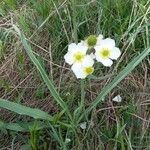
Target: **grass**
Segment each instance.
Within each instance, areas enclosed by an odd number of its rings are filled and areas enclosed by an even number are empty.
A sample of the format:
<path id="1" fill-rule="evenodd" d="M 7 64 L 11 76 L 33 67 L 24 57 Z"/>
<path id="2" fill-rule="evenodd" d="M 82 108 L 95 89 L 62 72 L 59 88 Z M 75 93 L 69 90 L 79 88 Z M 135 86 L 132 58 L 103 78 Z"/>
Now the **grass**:
<path id="1" fill-rule="evenodd" d="M 40 0 L 42 1 L 30 0 L 20 1 L 14 0 L 2 0 L 0 3 L 0 108 L 0 149 L 41 149 L 45 150 L 50 149 L 86 149 L 90 150 L 117 149 L 125 150 L 127 149 L 148 150 L 150 147 L 149 141 L 150 137 L 150 132 L 149 128 L 150 118 L 149 104 L 150 96 L 150 77 L 149 72 L 150 62 L 149 58 L 150 46 L 150 41 L 149 37 L 150 31 L 150 0 L 126 0 L 98 0 Z M 122 50 L 122 54 L 118 61 L 110 68 L 103 67 L 100 63 L 96 64 L 94 75 L 87 79 L 81 81 L 76 79 L 69 67 L 64 61 L 63 56 L 67 51 L 67 47 L 69 43 L 81 40 L 91 34 L 102 34 L 106 37 L 110 37 L 115 39 L 118 47 Z M 118 93 L 124 100 L 120 103 L 113 102 L 112 100 Z M 86 129 L 80 128 L 80 124 L 85 122 L 88 124 Z"/>

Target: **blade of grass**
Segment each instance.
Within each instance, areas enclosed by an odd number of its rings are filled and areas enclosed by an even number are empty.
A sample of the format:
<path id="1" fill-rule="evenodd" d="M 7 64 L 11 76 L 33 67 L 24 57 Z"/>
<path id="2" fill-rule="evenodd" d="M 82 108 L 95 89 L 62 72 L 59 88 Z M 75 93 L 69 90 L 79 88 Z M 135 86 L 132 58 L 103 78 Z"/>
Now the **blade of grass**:
<path id="1" fill-rule="evenodd" d="M 15 30 L 19 35 L 21 39 L 23 45 L 28 55 L 33 63 L 36 67 L 43 79 L 45 83 L 50 91 L 52 95 L 56 101 L 62 108 L 62 109 L 66 111 L 70 119 L 72 120 L 72 118 L 67 105 L 66 104 L 62 99 L 56 90 L 56 89 L 52 82 L 47 75 L 45 71 L 42 67 L 40 63 L 33 53 L 33 52 L 29 43 L 27 43 L 26 39 L 23 33 L 21 33 L 18 27 L 14 25 L 13 26 Z"/>
<path id="2" fill-rule="evenodd" d="M 23 132 L 27 130 L 21 126 L 17 123 L 5 123 L 1 121 L 0 122 L 0 131 L 2 129 L 6 129 L 19 132 Z"/>
<path id="3" fill-rule="evenodd" d="M 1 123 L 0 128 L 0 129 L 4 129 L 2 128 L 6 129 L 19 132 L 30 132 L 32 127 L 34 127 L 35 125 L 35 121 L 31 122 L 22 122 L 10 123 L 6 123 L 2 121 L 0 121 L 0 125 Z M 43 123 L 45 122 L 37 121 L 36 122 L 36 127 L 35 130 L 40 130 L 46 128 L 50 127 L 48 126 L 50 125 Z"/>
<path id="4" fill-rule="evenodd" d="M 150 48 L 146 48 L 143 52 L 134 58 L 122 71 L 117 75 L 113 81 L 103 88 L 97 97 L 86 110 L 86 114 L 88 114 L 96 107 L 97 107 L 98 104 L 103 101 L 105 97 L 113 88 L 117 86 L 117 84 L 121 82 L 136 66 L 150 53 Z M 82 114 L 79 119 L 79 121 L 85 116 Z"/>
<path id="5" fill-rule="evenodd" d="M 20 104 L 15 103 L 10 101 L 5 100 L 0 98 L 0 107 L 1 107 L 14 112 L 21 115 L 26 115 L 32 117 L 36 119 L 40 119 L 45 120 L 53 121 L 53 117 L 48 114 L 45 112 L 38 109 L 27 107 Z"/>
<path id="6" fill-rule="evenodd" d="M 89 112 L 99 104 L 99 102 L 101 102 L 108 93 L 119 83 L 135 68 L 150 52 L 150 48 L 146 48 L 142 53 L 137 56 L 122 70 L 111 83 L 106 86 L 102 89 L 100 93 L 97 97 L 91 104 L 88 108 L 87 111 L 88 112 Z"/>
<path id="7" fill-rule="evenodd" d="M 50 121 L 53 123 L 54 123 L 54 117 L 53 117 L 47 113 L 38 109 L 27 107 L 20 104 L 15 103 L 10 101 L 5 100 L 0 98 L 0 107 L 4 108 L 5 109 L 9 110 L 21 115 L 24 115 L 32 117 L 36 119 L 38 119 Z M 27 128 L 23 128 L 25 127 L 21 126 L 21 124 L 15 123 L 6 123 L 4 126 L 2 121 L 0 121 L 0 128 L 1 126 L 6 128 L 6 129 L 22 131 L 27 131 Z M 68 128 L 72 128 L 70 127 L 72 126 L 66 123 L 60 122 L 62 121 L 57 121 L 57 123 Z M 23 126 L 25 124 L 27 126 L 32 126 L 32 123 L 30 122 L 25 122 L 27 123 L 22 123 Z M 42 126 L 40 127 L 43 128 L 44 128 L 48 126 L 44 125 Z M 56 125 L 56 120 L 55 123 Z M 17 127 L 18 125 L 18 129 Z"/>

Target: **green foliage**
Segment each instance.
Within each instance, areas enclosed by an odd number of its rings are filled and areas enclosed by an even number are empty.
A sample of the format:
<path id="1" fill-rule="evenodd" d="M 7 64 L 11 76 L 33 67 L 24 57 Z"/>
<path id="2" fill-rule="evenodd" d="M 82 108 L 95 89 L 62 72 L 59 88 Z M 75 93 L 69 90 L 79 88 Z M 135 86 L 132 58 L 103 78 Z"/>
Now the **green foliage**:
<path id="1" fill-rule="evenodd" d="M 37 11 L 38 15 L 40 15 L 41 18 L 42 16 L 44 20 L 46 17 L 48 17 L 49 13 L 51 9 L 52 3 L 52 1 L 46 0 L 41 0 L 39 1 L 35 0 L 31 0 L 30 2 L 35 10 Z"/>
<path id="2" fill-rule="evenodd" d="M 21 15 L 19 17 L 19 23 L 23 31 L 29 35 L 30 35 L 30 30 L 28 22 L 25 16 Z"/>

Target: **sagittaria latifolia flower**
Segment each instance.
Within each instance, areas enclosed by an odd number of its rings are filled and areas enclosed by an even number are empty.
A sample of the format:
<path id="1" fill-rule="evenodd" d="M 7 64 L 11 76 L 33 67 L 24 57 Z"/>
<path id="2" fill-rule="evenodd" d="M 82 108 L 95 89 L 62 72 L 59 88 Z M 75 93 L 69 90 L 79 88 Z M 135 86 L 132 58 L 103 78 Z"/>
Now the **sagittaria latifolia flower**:
<path id="1" fill-rule="evenodd" d="M 83 79 L 86 78 L 86 77 L 94 72 L 94 66 L 93 68 L 94 62 L 94 61 L 91 55 L 86 55 L 82 63 L 77 63 L 73 64 L 71 68 L 74 73 L 75 74 L 77 78 Z"/>
<path id="2" fill-rule="evenodd" d="M 93 48 L 94 46 L 99 45 L 103 38 L 103 35 L 100 34 L 99 36 L 93 35 L 88 36 L 84 41 L 81 41 L 81 43 L 89 48 Z"/>
<path id="3" fill-rule="evenodd" d="M 113 39 L 107 38 L 103 40 L 102 40 L 100 44 L 101 45 L 97 45 L 93 48 L 95 49 L 95 54 L 96 60 L 100 62 L 105 66 L 106 66 L 110 67 L 113 63 L 112 59 L 113 60 L 117 60 L 117 59 L 121 54 L 120 50 L 118 49 L 120 48 L 115 47 L 115 41 Z"/>
<path id="4" fill-rule="evenodd" d="M 70 65 L 72 65 L 76 63 L 78 64 L 82 63 L 86 55 L 86 53 L 88 49 L 89 48 L 80 43 L 76 44 L 77 43 L 71 43 L 68 47 L 68 51 L 64 57 L 64 58 L 67 64 L 68 63 Z"/>
<path id="5" fill-rule="evenodd" d="M 64 58 L 67 64 L 71 65 L 71 68 L 77 78 L 83 79 L 94 72 L 94 66 L 93 68 L 94 63 L 94 59 L 95 59 L 99 62 L 100 62 L 105 66 L 109 66 L 109 67 L 113 64 L 113 60 L 117 60 L 117 59 L 121 54 L 120 49 L 115 46 L 115 42 L 114 40 L 109 38 L 103 39 L 103 36 L 101 35 L 97 36 L 93 35 L 90 35 L 85 41 L 81 41 L 81 42 L 77 44 L 75 43 L 71 43 L 68 47 L 68 51 L 65 55 Z"/>
<path id="6" fill-rule="evenodd" d="M 64 57 L 65 61 L 70 65 L 72 65 L 71 70 L 72 68 L 72 70 L 78 79 L 79 78 L 84 79 L 84 78 L 93 73 L 94 69 L 93 66 L 94 62 L 93 58 L 94 60 L 94 55 L 92 55 L 94 54 L 88 55 L 86 53 L 88 49 L 89 48 L 85 46 L 81 43 L 79 43 L 77 44 L 73 43 L 68 46 L 68 51 Z"/>

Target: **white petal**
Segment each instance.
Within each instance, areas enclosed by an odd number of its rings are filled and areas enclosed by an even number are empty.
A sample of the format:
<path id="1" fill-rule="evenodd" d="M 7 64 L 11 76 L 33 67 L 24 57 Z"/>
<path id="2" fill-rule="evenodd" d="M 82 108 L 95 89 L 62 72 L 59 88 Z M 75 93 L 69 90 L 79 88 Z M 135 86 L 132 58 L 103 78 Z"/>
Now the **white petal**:
<path id="1" fill-rule="evenodd" d="M 94 61 L 90 55 L 86 55 L 82 63 L 82 64 L 84 67 L 89 66 L 93 66 L 94 62 Z"/>
<path id="2" fill-rule="evenodd" d="M 70 44 L 68 48 L 68 53 L 70 54 L 68 54 L 64 57 L 67 63 L 69 64 L 73 64 L 74 60 L 73 58 L 74 54 L 78 53 L 82 53 L 82 55 L 86 55 L 86 53 L 88 49 L 88 47 L 84 46 L 83 43 L 79 42 L 81 43 L 76 44 L 74 43 Z M 71 58 L 69 58 L 70 55 Z"/>
<path id="3" fill-rule="evenodd" d="M 95 59 L 96 58 L 94 54 L 95 53 L 91 53 L 90 55 L 92 59 Z"/>
<path id="4" fill-rule="evenodd" d="M 77 44 L 76 43 L 72 43 L 68 45 L 68 51 L 71 52 L 77 49 Z"/>
<path id="5" fill-rule="evenodd" d="M 121 52 L 119 48 L 115 47 L 112 49 L 111 48 L 111 53 L 110 57 L 111 59 L 115 59 L 116 60 L 121 54 Z"/>
<path id="6" fill-rule="evenodd" d="M 73 55 L 69 52 L 68 53 L 64 55 L 65 62 L 69 64 L 70 65 L 72 65 L 74 61 L 73 59 Z"/>
<path id="7" fill-rule="evenodd" d="M 97 45 L 94 47 L 95 51 L 100 51 L 98 50 L 102 49 L 102 46 Z"/>
<path id="8" fill-rule="evenodd" d="M 100 45 L 103 38 L 103 35 L 101 34 L 97 37 L 97 41 L 96 45 Z"/>
<path id="9" fill-rule="evenodd" d="M 66 144 L 70 142 L 72 140 L 68 138 L 66 138 L 65 142 Z"/>
<path id="10" fill-rule="evenodd" d="M 114 40 L 110 38 L 107 38 L 101 41 L 101 45 L 104 47 L 112 48 L 115 47 L 115 41 Z"/>
<path id="11" fill-rule="evenodd" d="M 103 39 L 104 38 L 102 34 L 98 34 L 100 35 L 96 38 L 100 39 Z"/>
<path id="12" fill-rule="evenodd" d="M 80 124 L 80 128 L 84 130 L 85 128 L 86 130 L 87 124 L 86 122 L 85 122 L 81 123 Z"/>
<path id="13" fill-rule="evenodd" d="M 104 66 L 109 67 L 113 64 L 113 61 L 110 59 L 105 59 L 101 62 Z"/>
<path id="14" fill-rule="evenodd" d="M 86 53 L 88 49 L 88 47 L 87 46 L 82 43 L 84 42 L 81 42 L 77 44 L 73 43 L 71 43 L 68 47 L 68 52 L 75 53 L 76 51 L 80 51 L 85 54 L 86 54 Z"/>
<path id="15" fill-rule="evenodd" d="M 77 78 L 84 79 L 86 76 L 83 71 L 83 69 L 82 65 L 78 63 L 74 63 L 71 68 L 74 73 L 75 74 Z"/>
<path id="16" fill-rule="evenodd" d="M 88 47 L 86 40 L 84 41 L 85 40 L 80 40 L 82 41 L 78 44 L 80 45 Z"/>
<path id="17" fill-rule="evenodd" d="M 96 60 L 102 63 L 104 66 L 109 67 L 113 64 L 113 61 L 111 59 L 107 58 L 108 59 L 104 59 L 100 57 L 98 56 L 100 55 L 96 55 Z"/>
<path id="18" fill-rule="evenodd" d="M 116 102 L 121 102 L 122 101 L 122 97 L 120 95 L 116 95 L 118 96 L 115 96 L 112 100 Z"/>
<path id="19" fill-rule="evenodd" d="M 77 47 L 78 45 L 78 50 L 80 50 L 84 52 L 85 54 L 87 52 L 88 48 L 85 44 L 83 46 L 83 43 L 79 42 L 81 43 L 78 43 Z"/>
<path id="20" fill-rule="evenodd" d="M 73 72 L 77 72 L 79 69 L 80 68 L 82 67 L 81 63 L 74 63 L 71 68 L 73 71 Z"/>

